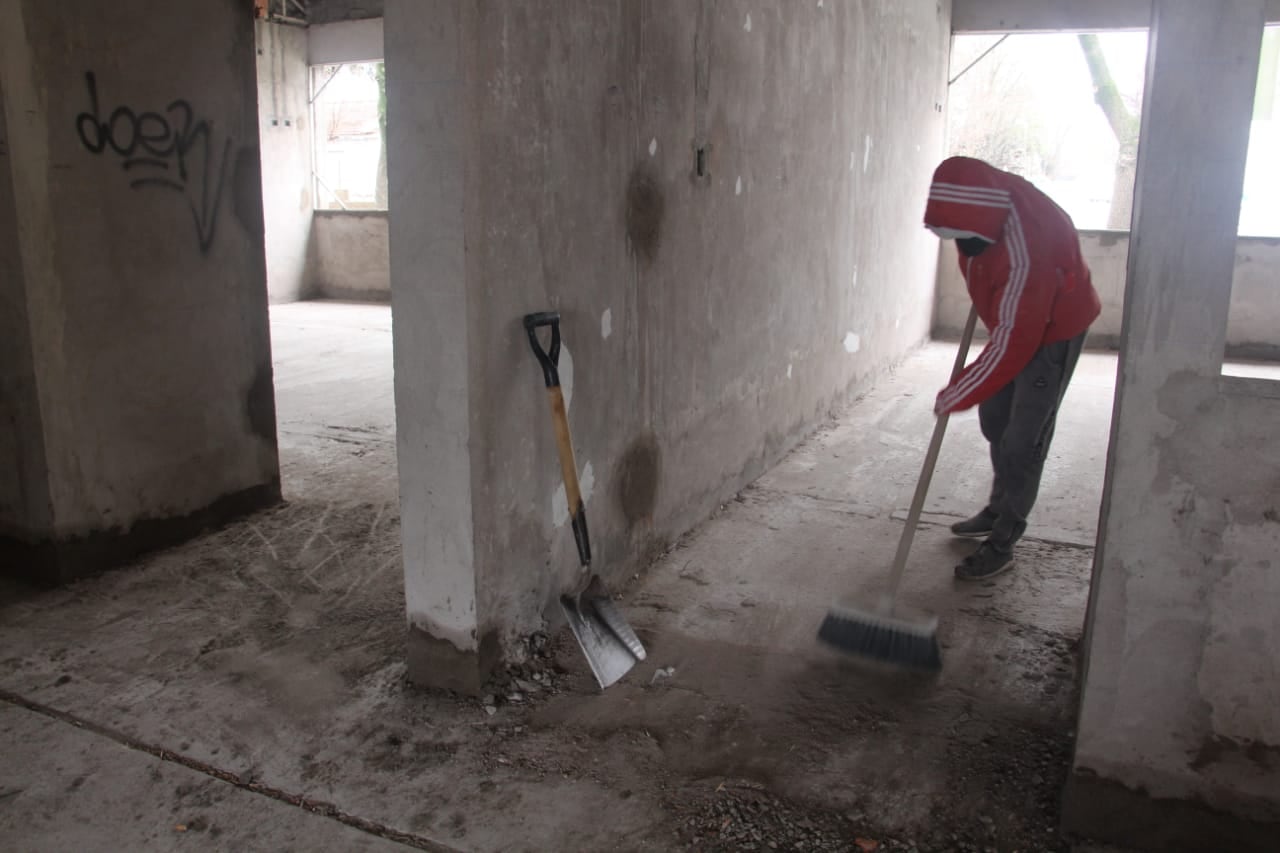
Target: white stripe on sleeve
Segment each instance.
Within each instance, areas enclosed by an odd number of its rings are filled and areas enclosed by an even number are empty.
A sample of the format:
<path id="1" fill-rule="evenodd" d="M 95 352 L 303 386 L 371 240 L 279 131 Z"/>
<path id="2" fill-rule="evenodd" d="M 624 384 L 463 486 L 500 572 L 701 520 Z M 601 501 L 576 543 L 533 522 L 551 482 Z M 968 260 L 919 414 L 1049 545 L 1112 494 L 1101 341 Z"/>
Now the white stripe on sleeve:
<path id="1" fill-rule="evenodd" d="M 944 394 L 939 404 L 946 410 L 970 393 L 991 375 L 1007 352 L 1020 301 L 1029 276 L 1029 258 L 1024 234 L 1016 206 L 1010 213 L 1009 241 L 1011 262 L 1010 277 L 1000 305 L 997 326 L 988 349 L 983 352 L 974 369 L 952 390 Z"/>

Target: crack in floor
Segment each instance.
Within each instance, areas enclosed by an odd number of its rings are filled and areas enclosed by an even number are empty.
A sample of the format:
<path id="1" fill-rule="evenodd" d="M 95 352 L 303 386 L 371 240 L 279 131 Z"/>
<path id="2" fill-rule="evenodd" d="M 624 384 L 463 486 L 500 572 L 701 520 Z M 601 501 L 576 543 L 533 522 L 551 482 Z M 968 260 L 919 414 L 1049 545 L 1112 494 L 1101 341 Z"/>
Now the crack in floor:
<path id="1" fill-rule="evenodd" d="M 75 727 L 112 741 L 131 750 L 148 755 L 162 761 L 176 764 L 244 791 L 263 796 L 383 839 L 432 853 L 461 853 L 461 851 L 419 835 L 405 832 L 343 811 L 335 804 L 293 793 L 258 782 L 175 751 L 139 740 L 109 727 L 0 688 L 0 700 L 57 722 Z M 0 799 L 18 792 L 0 792 Z"/>

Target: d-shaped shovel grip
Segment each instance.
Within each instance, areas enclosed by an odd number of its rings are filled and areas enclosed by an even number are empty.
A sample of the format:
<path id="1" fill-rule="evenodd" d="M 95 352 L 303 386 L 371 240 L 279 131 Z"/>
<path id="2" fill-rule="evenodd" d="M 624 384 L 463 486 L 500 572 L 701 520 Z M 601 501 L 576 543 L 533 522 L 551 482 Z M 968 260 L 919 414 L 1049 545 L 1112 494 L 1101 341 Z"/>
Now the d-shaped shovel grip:
<path id="1" fill-rule="evenodd" d="M 582 567 L 588 567 L 591 562 L 590 545 L 584 503 L 582 499 L 570 434 L 566 408 L 558 372 L 558 362 L 561 349 L 560 318 L 558 312 L 542 312 L 524 316 L 523 321 L 532 349 L 542 368 L 550 402 L 567 501 L 571 514 L 572 527 Z M 538 328 L 551 327 L 551 341 L 549 349 L 544 350 L 538 335 Z"/>
<path id="2" fill-rule="evenodd" d="M 558 362 L 561 349 L 561 336 L 559 327 L 560 317 L 558 312 L 541 312 L 527 315 L 523 319 L 523 324 L 528 335 L 531 347 L 543 370 L 545 383 L 548 388 L 558 387 L 560 383 L 558 372 Z M 538 336 L 538 328 L 551 327 L 551 340 L 549 349 L 544 351 Z"/>

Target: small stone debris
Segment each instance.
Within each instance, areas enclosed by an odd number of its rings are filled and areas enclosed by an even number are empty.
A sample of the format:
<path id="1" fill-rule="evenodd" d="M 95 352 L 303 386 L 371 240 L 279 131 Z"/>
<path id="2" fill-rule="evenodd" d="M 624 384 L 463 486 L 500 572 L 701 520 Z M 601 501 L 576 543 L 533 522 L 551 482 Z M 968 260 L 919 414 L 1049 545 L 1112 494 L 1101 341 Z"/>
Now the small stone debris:
<path id="1" fill-rule="evenodd" d="M 557 693 L 555 682 L 556 670 L 549 636 L 542 632 L 535 632 L 514 648 L 506 667 L 494 674 L 486 685 L 487 690 L 482 702 L 482 707 L 497 707 L 504 704 L 525 705 L 539 698 Z"/>
<path id="2" fill-rule="evenodd" d="M 811 811 L 776 797 L 751 782 L 731 783 L 725 782 L 706 794 L 672 806 L 683 817 L 680 835 L 688 847 L 701 851 L 806 851 L 810 853 L 849 853 L 909 853 L 912 845 L 857 832 L 847 816 L 823 811 Z"/>
<path id="3" fill-rule="evenodd" d="M 653 673 L 650 682 L 650 686 L 666 678 L 670 678 L 674 676 L 676 672 L 675 667 L 671 666 L 659 668 Z"/>

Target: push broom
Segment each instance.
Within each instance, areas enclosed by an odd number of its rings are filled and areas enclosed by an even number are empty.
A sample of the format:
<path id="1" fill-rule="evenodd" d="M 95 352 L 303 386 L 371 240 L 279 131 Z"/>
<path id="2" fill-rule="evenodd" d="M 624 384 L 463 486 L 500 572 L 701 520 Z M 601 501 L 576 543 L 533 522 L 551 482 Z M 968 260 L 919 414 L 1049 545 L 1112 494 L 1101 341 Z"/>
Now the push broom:
<path id="1" fill-rule="evenodd" d="M 942 664 L 935 617 L 909 610 L 897 604 L 900 585 L 949 419 L 948 413 L 937 417 L 932 437 L 889 575 L 886 591 L 874 606 L 836 604 L 829 610 L 817 634 L 820 640 L 842 651 L 900 666 L 938 671 Z M 964 367 L 977 319 L 976 309 L 971 309 L 951 375 L 953 382 Z"/>

